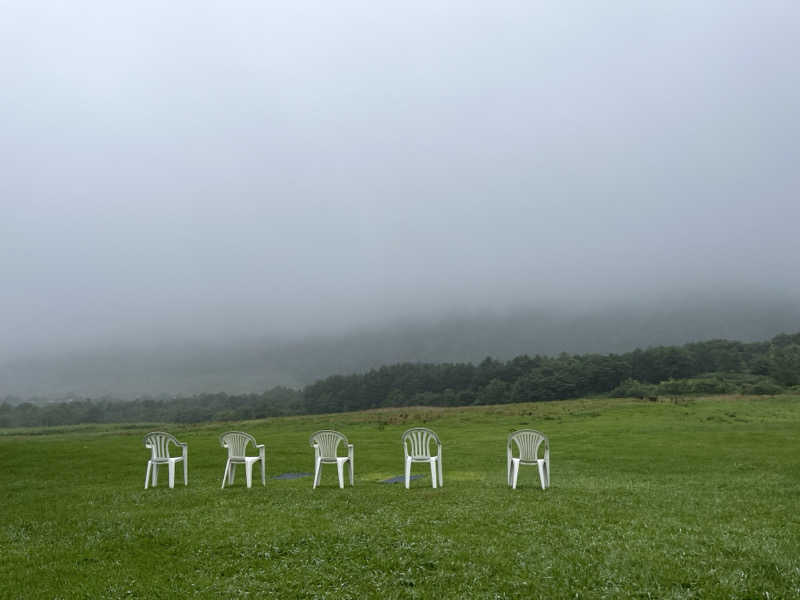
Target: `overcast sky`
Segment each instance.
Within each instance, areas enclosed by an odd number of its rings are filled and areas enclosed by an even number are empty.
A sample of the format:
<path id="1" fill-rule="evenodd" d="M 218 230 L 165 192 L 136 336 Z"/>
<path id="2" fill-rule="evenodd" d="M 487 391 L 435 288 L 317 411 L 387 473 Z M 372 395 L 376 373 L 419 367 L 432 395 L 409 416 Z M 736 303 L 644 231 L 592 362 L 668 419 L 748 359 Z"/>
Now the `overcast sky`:
<path id="1" fill-rule="evenodd" d="M 797 1 L 545 2 L 206 2 L 0 1 L 0 355 L 97 343 L 329 331 L 413 315 L 553 304 L 582 306 L 686 288 L 767 289 L 793 294 L 800 288 L 800 7 Z"/>

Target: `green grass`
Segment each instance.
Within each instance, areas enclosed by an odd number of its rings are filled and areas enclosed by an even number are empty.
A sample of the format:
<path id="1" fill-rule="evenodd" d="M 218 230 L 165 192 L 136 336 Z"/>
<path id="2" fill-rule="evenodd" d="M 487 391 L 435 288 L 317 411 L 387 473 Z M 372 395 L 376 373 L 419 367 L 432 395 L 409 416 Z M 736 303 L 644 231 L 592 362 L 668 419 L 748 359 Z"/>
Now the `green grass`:
<path id="1" fill-rule="evenodd" d="M 773 398 L 717 397 L 671 403 L 605 399 L 450 409 L 414 408 L 197 426 L 83 427 L 0 432 L 0 598 L 179 598 L 183 597 L 384 598 L 797 598 L 800 588 L 800 397 L 781 396 Z M 326 467 L 321 488 L 311 490 L 311 479 L 273 480 L 246 490 L 241 471 L 234 487 L 219 490 L 225 456 L 216 439 L 220 432 L 243 428 L 267 445 L 268 477 L 289 471 L 312 471 L 313 454 L 306 441 L 313 430 L 330 427 L 343 431 L 355 445 L 356 487 L 339 490 L 334 467 Z M 414 473 L 427 473 L 409 489 L 378 481 L 402 473 L 401 432 L 418 424 L 434 428 L 444 443 L 444 488 L 432 491 L 426 465 L 415 465 Z M 511 429 L 534 427 L 550 435 L 553 486 L 544 493 L 538 486 L 535 468 L 521 469 L 519 490 L 511 491 L 505 484 L 505 439 Z M 141 444 L 144 432 L 165 428 L 189 443 L 189 486 L 168 490 L 163 470 L 158 489 L 143 490 L 147 452 Z"/>

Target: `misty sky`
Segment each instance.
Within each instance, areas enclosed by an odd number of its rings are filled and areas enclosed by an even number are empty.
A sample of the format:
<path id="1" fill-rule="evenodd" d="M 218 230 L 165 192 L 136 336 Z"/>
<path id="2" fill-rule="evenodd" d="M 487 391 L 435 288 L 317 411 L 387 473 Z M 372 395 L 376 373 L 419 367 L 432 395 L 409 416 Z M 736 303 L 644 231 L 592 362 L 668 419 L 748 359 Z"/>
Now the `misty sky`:
<path id="1" fill-rule="evenodd" d="M 0 356 L 45 349 L 80 347 L 110 340 L 135 342 L 334 330 L 413 315 L 552 304 L 581 306 L 657 296 L 681 288 L 767 289 L 795 295 L 800 286 L 800 2 L 580 2 L 235 2 L 0 2 Z"/>

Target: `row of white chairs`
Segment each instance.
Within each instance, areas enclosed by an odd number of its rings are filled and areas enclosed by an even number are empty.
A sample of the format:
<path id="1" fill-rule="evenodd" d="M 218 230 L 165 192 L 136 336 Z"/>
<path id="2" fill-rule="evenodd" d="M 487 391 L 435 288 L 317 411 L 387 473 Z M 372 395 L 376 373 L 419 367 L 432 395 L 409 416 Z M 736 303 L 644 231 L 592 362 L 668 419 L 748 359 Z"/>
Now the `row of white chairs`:
<path id="1" fill-rule="evenodd" d="M 541 486 L 543 490 L 550 486 L 550 455 L 548 438 L 538 430 L 524 429 L 509 434 L 507 442 L 507 483 L 516 490 L 520 466 L 537 466 Z M 426 463 L 430 464 L 432 488 L 443 485 L 442 458 L 442 444 L 435 431 L 422 427 L 415 427 L 404 432 L 401 437 L 404 454 L 404 475 L 405 487 L 409 489 L 412 463 Z M 344 488 L 344 466 L 348 465 L 350 486 L 354 485 L 354 447 L 341 432 L 330 430 L 321 430 L 312 434 L 308 442 L 314 450 L 314 478 L 312 488 L 316 488 L 320 482 L 322 465 L 336 463 L 340 488 Z M 221 488 L 233 484 L 236 466 L 241 464 L 245 466 L 246 484 L 249 489 L 252 485 L 252 472 L 254 464 L 260 462 L 262 485 L 266 485 L 266 460 L 264 444 L 258 444 L 252 435 L 239 431 L 231 431 L 220 435 L 220 444 L 228 453 Z M 145 490 L 151 481 L 153 486 L 157 486 L 159 465 L 168 465 L 169 488 L 174 488 L 175 464 L 183 462 L 184 485 L 188 485 L 188 445 L 166 432 L 149 432 L 144 439 L 145 447 L 151 450 L 151 457 L 148 461 L 145 482 Z M 169 444 L 181 448 L 181 456 L 170 456 Z M 258 455 L 247 455 L 247 448 L 252 443 Z M 339 446 L 343 442 L 347 450 L 346 455 L 339 456 Z M 517 448 L 518 456 L 514 456 L 513 445 Z M 540 449 L 543 445 L 543 452 L 540 459 Z"/>

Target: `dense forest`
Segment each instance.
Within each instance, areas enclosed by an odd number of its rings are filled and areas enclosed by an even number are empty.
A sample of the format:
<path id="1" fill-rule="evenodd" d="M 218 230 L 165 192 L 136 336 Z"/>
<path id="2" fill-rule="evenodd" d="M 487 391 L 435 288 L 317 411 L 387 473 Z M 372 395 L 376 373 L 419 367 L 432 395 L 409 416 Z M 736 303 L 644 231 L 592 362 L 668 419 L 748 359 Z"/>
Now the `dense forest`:
<path id="1" fill-rule="evenodd" d="M 547 401 L 597 395 L 649 398 L 690 394 L 742 393 L 749 394 L 776 394 L 800 385 L 800 338 L 799 334 L 780 334 L 769 341 L 748 343 L 724 340 L 714 340 L 677 346 L 661 346 L 619 354 L 560 354 L 556 356 L 521 355 L 505 362 L 488 357 L 479 363 L 402 363 L 385 366 L 360 374 L 330 376 L 300 389 L 276 387 L 260 394 L 203 394 L 168 399 L 144 397 L 129 402 L 110 398 L 73 400 L 66 402 L 23 402 L 8 396 L 0 406 L 0 427 L 48 426 L 84 423 L 233 421 L 296 414 L 313 414 L 416 405 L 451 406 Z"/>

